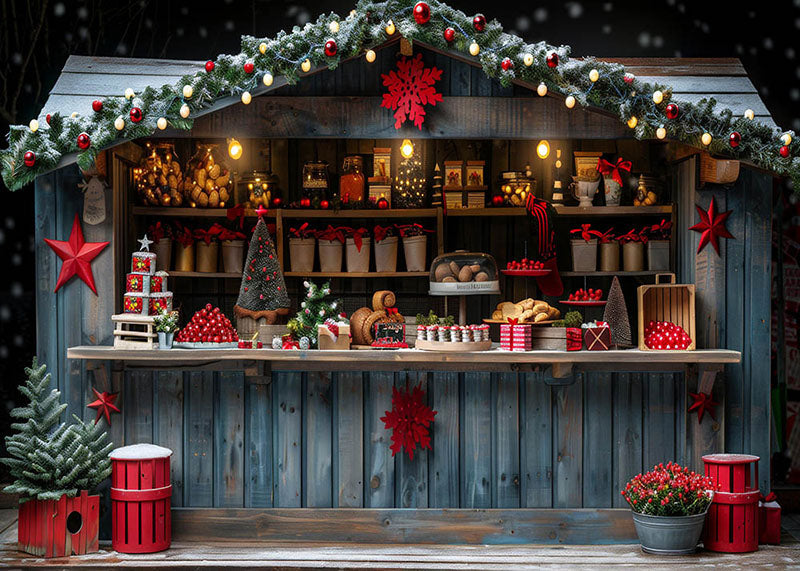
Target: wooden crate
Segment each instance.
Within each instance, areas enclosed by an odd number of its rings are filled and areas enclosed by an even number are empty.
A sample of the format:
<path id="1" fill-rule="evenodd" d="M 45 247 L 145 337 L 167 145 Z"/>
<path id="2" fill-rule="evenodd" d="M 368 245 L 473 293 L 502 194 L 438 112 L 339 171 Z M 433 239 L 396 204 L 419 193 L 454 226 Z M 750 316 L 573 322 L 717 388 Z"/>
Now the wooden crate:
<path id="1" fill-rule="evenodd" d="M 644 351 L 652 351 L 645 344 L 645 325 L 651 321 L 662 321 L 671 322 L 683 328 L 691 338 L 691 343 L 686 350 L 696 350 L 695 303 L 695 284 L 675 284 L 675 274 L 657 274 L 655 278 L 655 285 L 645 285 L 637 287 L 638 335 L 638 349 Z M 661 283 L 664 278 L 668 278 L 668 283 Z"/>
<path id="2" fill-rule="evenodd" d="M 551 350 L 566 351 L 567 347 L 566 336 L 566 328 L 562 327 L 539 326 L 531 327 L 531 346 L 532 350 Z"/>
<path id="3" fill-rule="evenodd" d="M 30 500 L 20 504 L 18 527 L 18 546 L 19 550 L 41 557 L 66 557 L 96 552 L 99 550 L 99 495 L 90 496 L 86 490 L 82 490 L 78 496 L 69 498 L 65 495 L 58 500 Z"/>
<path id="4" fill-rule="evenodd" d="M 115 325 L 114 334 L 114 348 L 125 349 L 143 350 L 154 349 L 158 347 L 157 333 L 155 331 L 154 320 L 152 316 L 148 316 L 135 314 L 115 314 L 111 318 Z"/>
<path id="5" fill-rule="evenodd" d="M 731 184 L 735 183 L 739 176 L 740 164 L 739 160 L 725 159 L 714 159 L 707 151 L 700 153 L 700 184 L 703 185 L 707 183 L 722 184 Z"/>

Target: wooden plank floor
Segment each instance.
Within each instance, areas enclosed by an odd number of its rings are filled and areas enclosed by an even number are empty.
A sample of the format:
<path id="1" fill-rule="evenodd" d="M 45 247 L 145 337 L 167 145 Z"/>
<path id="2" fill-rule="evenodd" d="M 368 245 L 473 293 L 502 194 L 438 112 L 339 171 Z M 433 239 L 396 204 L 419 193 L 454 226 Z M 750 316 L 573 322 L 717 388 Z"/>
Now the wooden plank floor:
<path id="1" fill-rule="evenodd" d="M 5 509 L 0 511 L 0 566 L 18 569 L 49 567 L 76 569 L 136 568 L 147 569 L 199 569 L 206 570 L 232 568 L 288 570 L 297 569 L 379 569 L 482 570 L 559 568 L 566 569 L 594 569 L 602 567 L 646 567 L 652 569 L 674 569 L 697 565 L 710 566 L 767 568 L 800 568 L 800 545 L 788 532 L 783 535 L 784 544 L 780 546 L 762 546 L 758 552 L 738 555 L 701 552 L 692 556 L 666 557 L 643 554 L 638 545 L 553 546 L 519 545 L 493 546 L 324 544 L 320 543 L 260 543 L 256 546 L 236 542 L 175 543 L 165 552 L 142 555 L 121 554 L 111 551 L 108 543 L 101 542 L 101 552 L 87 556 L 46 560 L 25 555 L 16 550 L 16 525 Z"/>

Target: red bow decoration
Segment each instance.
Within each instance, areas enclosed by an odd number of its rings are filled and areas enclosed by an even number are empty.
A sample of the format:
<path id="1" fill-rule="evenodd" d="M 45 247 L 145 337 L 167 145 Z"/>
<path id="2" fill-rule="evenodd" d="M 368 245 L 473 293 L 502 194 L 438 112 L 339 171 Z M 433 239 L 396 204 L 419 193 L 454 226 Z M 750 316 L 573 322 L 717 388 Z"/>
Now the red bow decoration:
<path id="1" fill-rule="evenodd" d="M 593 237 L 599 237 L 603 234 L 596 230 L 591 230 L 591 224 L 582 224 L 580 228 L 571 229 L 570 233 L 573 234 L 580 233 L 581 237 L 588 243 Z"/>
<path id="2" fill-rule="evenodd" d="M 649 229 L 649 233 L 653 236 L 653 239 L 669 239 L 672 225 L 672 221 L 668 221 L 664 219 L 660 223 L 652 225 Z"/>
<path id="3" fill-rule="evenodd" d="M 618 157 L 616 163 L 613 164 L 605 159 L 599 158 L 596 170 L 603 175 L 611 174 L 614 181 L 621 185 L 623 184 L 622 179 L 620 174 L 620 170 L 631 171 L 632 165 L 631 161 L 625 161 L 622 157 Z"/>
<path id="4" fill-rule="evenodd" d="M 171 229 L 168 225 L 164 225 L 160 220 L 154 225 L 149 225 L 147 234 L 153 239 L 153 244 L 158 244 L 160 240 L 165 238 L 171 235 Z"/>
<path id="5" fill-rule="evenodd" d="M 519 319 L 517 318 L 507 318 L 507 323 L 510 325 L 514 325 L 519 323 Z"/>
<path id="6" fill-rule="evenodd" d="M 235 206 L 228 209 L 226 213 L 227 219 L 232 221 L 238 218 L 239 220 L 239 228 L 242 230 L 245 216 L 245 209 L 244 204 L 239 204 Z"/>
<path id="7" fill-rule="evenodd" d="M 426 229 L 421 225 L 414 222 L 414 224 L 400 225 L 396 226 L 402 237 L 420 236 L 424 233 L 430 233 L 434 231 Z"/>
<path id="8" fill-rule="evenodd" d="M 386 315 L 391 315 L 398 314 L 398 308 L 396 307 L 389 307 L 385 308 Z"/>
<path id="9" fill-rule="evenodd" d="M 698 419 L 698 423 L 701 423 L 706 410 L 715 421 L 714 407 L 719 404 L 718 402 L 713 400 L 711 395 L 706 393 L 693 393 L 689 392 L 690 396 L 695 400 L 688 410 L 690 412 L 697 411 Z"/>
<path id="10" fill-rule="evenodd" d="M 616 239 L 623 244 L 630 242 L 642 242 L 646 241 L 645 237 L 643 236 L 642 231 L 637 232 L 635 229 L 630 229 L 627 233 L 620 236 Z"/>
<path id="11" fill-rule="evenodd" d="M 777 501 L 777 497 L 775 493 L 774 492 L 770 492 L 767 496 L 761 495 L 760 494 L 759 498 L 762 503 L 768 503 L 772 502 Z"/>
<path id="12" fill-rule="evenodd" d="M 600 243 L 606 244 L 607 243 L 611 243 L 615 237 L 613 233 L 614 228 L 613 227 L 598 236 Z"/>
<path id="13" fill-rule="evenodd" d="M 346 242 L 345 241 L 345 236 L 344 232 L 346 229 L 346 227 L 333 227 L 332 225 L 328 225 L 326 229 L 316 233 L 318 239 L 332 241 L 336 240 L 342 243 Z"/>
<path id="14" fill-rule="evenodd" d="M 393 229 L 391 226 L 383 227 L 379 225 L 375 225 L 373 230 L 373 234 L 376 243 L 380 242 L 386 238 L 394 235 Z"/>
<path id="15" fill-rule="evenodd" d="M 196 229 L 194 232 L 194 237 L 198 240 L 204 241 L 206 244 L 210 244 L 212 240 L 219 239 L 219 234 L 223 231 L 223 227 L 216 223 L 207 230 L 201 229 Z"/>
<path id="16" fill-rule="evenodd" d="M 178 226 L 178 230 L 175 236 L 176 240 L 184 247 L 182 248 L 187 248 L 194 243 L 194 236 L 191 230 L 186 226 L 181 225 L 180 223 L 176 223 Z"/>
<path id="17" fill-rule="evenodd" d="M 367 229 L 363 227 L 355 229 L 347 227 L 343 227 L 348 236 L 353 238 L 353 240 L 358 252 L 360 253 L 363 243 L 363 238 L 369 236 L 369 233 Z"/>
<path id="18" fill-rule="evenodd" d="M 292 228 L 289 229 L 289 233 L 291 237 L 300 238 L 307 238 L 314 235 L 314 230 L 309 227 L 309 222 L 304 222 L 298 229 Z"/>
<path id="19" fill-rule="evenodd" d="M 429 427 L 437 413 L 424 403 L 425 393 L 419 384 L 409 391 L 407 383 L 406 387 L 402 392 L 393 386 L 392 411 L 385 411 L 385 416 L 379 419 L 384 422 L 386 430 L 392 430 L 391 442 L 392 457 L 399 451 L 405 449 L 411 461 L 418 442 L 421 449 L 431 449 Z"/>

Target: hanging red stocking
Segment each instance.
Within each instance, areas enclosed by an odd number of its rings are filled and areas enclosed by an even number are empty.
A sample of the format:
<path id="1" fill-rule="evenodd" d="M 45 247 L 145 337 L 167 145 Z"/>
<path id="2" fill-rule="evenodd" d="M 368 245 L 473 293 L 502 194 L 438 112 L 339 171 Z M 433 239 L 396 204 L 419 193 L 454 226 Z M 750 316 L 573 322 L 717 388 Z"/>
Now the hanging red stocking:
<path id="1" fill-rule="evenodd" d="M 542 294 L 550 296 L 561 296 L 564 290 L 557 265 L 555 234 L 551 221 L 554 210 L 549 202 L 537 198 L 530 194 L 527 199 L 526 206 L 531 227 L 531 234 L 534 238 L 539 258 L 546 269 L 552 270 L 545 276 L 537 278 L 537 283 Z"/>

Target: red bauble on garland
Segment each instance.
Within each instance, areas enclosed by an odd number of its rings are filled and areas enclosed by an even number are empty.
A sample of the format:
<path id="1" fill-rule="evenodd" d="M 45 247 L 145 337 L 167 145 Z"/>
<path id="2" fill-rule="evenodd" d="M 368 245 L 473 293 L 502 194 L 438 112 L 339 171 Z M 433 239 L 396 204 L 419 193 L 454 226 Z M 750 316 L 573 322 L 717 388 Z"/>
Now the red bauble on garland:
<path id="1" fill-rule="evenodd" d="M 667 118 L 671 120 L 677 119 L 679 115 L 679 109 L 678 105 L 674 103 L 671 103 L 666 106 L 665 113 Z"/>
<path id="2" fill-rule="evenodd" d="M 206 72 L 212 72 L 215 68 L 215 63 L 210 60 L 205 63 L 205 68 Z"/>
<path id="3" fill-rule="evenodd" d="M 559 58 L 557 53 L 553 52 L 554 53 L 549 54 L 546 59 L 546 63 L 548 67 L 553 68 L 557 67 L 559 62 Z"/>
<path id="4" fill-rule="evenodd" d="M 788 146 L 785 145 L 780 147 L 779 152 L 780 156 L 784 158 L 788 158 L 790 155 L 790 150 Z"/>
<path id="5" fill-rule="evenodd" d="M 111 426 L 111 412 L 121 413 L 120 410 L 114 403 L 119 393 L 109 393 L 105 391 L 101 393 L 92 387 L 92 390 L 97 398 L 96 400 L 88 404 L 87 407 L 97 409 L 97 415 L 94 424 L 98 423 L 101 417 L 105 416 L 108 425 Z"/>
<path id="6" fill-rule="evenodd" d="M 325 210 L 329 209 L 330 205 L 329 201 L 324 199 L 320 201 L 320 208 L 324 210 Z"/>
<path id="7" fill-rule="evenodd" d="M 304 208 L 310 208 L 311 206 L 311 202 L 310 198 L 306 197 L 302 197 L 300 201 L 300 206 Z"/>
<path id="8" fill-rule="evenodd" d="M 386 198 L 382 196 L 378 200 L 376 204 L 377 204 L 378 209 L 384 210 L 389 208 L 391 206 Z"/>
<path id="9" fill-rule="evenodd" d="M 36 161 L 36 154 L 32 151 L 26 151 L 23 157 L 24 165 L 29 168 L 34 166 Z"/>
<path id="10" fill-rule="evenodd" d="M 395 111 L 395 128 L 399 129 L 407 119 L 411 119 L 417 127 L 421 130 L 426 113 L 424 107 L 427 103 L 434 106 L 443 100 L 442 95 L 435 90 L 434 83 L 441 79 L 442 71 L 435 67 L 426 69 L 420 52 L 414 58 L 403 57 L 397 64 L 397 71 L 392 71 L 388 74 L 382 74 L 383 85 L 389 89 L 389 93 L 383 94 L 382 107 Z"/>
<path id="11" fill-rule="evenodd" d="M 421 449 L 432 449 L 429 428 L 437 413 L 423 403 L 426 393 L 421 389 L 421 385 L 417 385 L 410 392 L 407 384 L 406 388 L 400 391 L 393 386 L 392 405 L 392 411 L 385 411 L 385 416 L 379 419 L 384 422 L 386 430 L 392 430 L 391 441 L 392 456 L 404 449 L 412 461 L 418 443 Z"/>
<path id="12" fill-rule="evenodd" d="M 48 125 L 50 124 L 51 120 L 51 115 L 49 112 L 47 115 L 46 113 L 45 119 Z"/>
<path id="13" fill-rule="evenodd" d="M 246 62 L 243 66 L 243 68 L 246 74 L 252 74 L 254 71 L 254 64 L 251 62 Z"/>
<path id="14" fill-rule="evenodd" d="M 280 208 L 282 204 L 282 200 L 281 197 L 274 197 L 272 200 L 272 207 L 275 208 Z"/>
<path id="15" fill-rule="evenodd" d="M 696 205 L 696 209 L 701 221 L 688 229 L 701 233 L 701 237 L 697 252 L 699 254 L 708 243 L 710 242 L 719 256 L 719 246 L 718 239 L 721 237 L 734 239 L 735 237 L 726 229 L 725 222 L 732 212 L 731 210 L 717 215 L 714 198 L 712 196 L 708 211 L 703 210 L 701 207 Z"/>
<path id="16" fill-rule="evenodd" d="M 418 2 L 413 9 L 413 15 L 416 23 L 420 25 L 427 24 L 430 20 L 431 15 L 430 8 L 426 2 Z"/>
<path id="17" fill-rule="evenodd" d="M 100 100 L 94 100 L 92 103 L 92 107 L 93 111 L 98 112 L 102 111 L 103 106 L 103 102 Z"/>
<path id="18" fill-rule="evenodd" d="M 506 57 L 501 62 L 501 67 L 504 71 L 508 71 L 513 68 L 514 65 L 512 60 L 510 58 Z"/>
<path id="19" fill-rule="evenodd" d="M 736 148 L 740 145 L 741 141 L 741 136 L 739 132 L 734 131 L 730 134 L 729 139 L 729 143 L 732 148 Z"/>
<path id="20" fill-rule="evenodd" d="M 336 41 L 332 39 L 330 39 L 325 42 L 324 48 L 324 52 L 327 57 L 334 57 L 337 53 L 338 49 Z"/>
<path id="21" fill-rule="evenodd" d="M 86 283 L 95 294 L 97 293 L 90 263 L 110 242 L 87 243 L 84 238 L 80 223 L 79 215 L 76 213 L 68 242 L 49 239 L 44 239 L 45 242 L 63 261 L 54 292 L 55 293 L 76 274 Z"/>
<path id="22" fill-rule="evenodd" d="M 455 30 L 451 27 L 447 27 L 443 32 L 443 36 L 445 40 L 449 43 L 453 41 L 455 37 Z"/>
<path id="23" fill-rule="evenodd" d="M 486 20 L 485 16 L 481 14 L 476 14 L 473 19 L 473 26 L 476 31 L 481 32 L 485 31 L 486 24 Z"/>
<path id="24" fill-rule="evenodd" d="M 139 123 L 143 118 L 143 114 L 142 110 L 138 107 L 133 107 L 130 111 L 130 118 L 133 123 Z"/>
<path id="25" fill-rule="evenodd" d="M 91 144 L 90 136 L 86 133 L 80 133 L 77 138 L 77 146 L 82 150 L 88 149 Z"/>
<path id="26" fill-rule="evenodd" d="M 493 206 L 501 206 L 504 204 L 505 200 L 503 195 L 501 194 L 496 194 L 492 196 L 492 200 L 491 201 Z"/>

